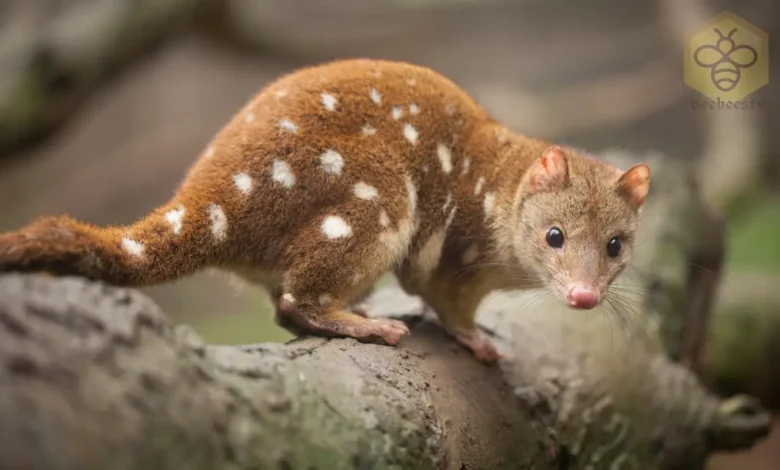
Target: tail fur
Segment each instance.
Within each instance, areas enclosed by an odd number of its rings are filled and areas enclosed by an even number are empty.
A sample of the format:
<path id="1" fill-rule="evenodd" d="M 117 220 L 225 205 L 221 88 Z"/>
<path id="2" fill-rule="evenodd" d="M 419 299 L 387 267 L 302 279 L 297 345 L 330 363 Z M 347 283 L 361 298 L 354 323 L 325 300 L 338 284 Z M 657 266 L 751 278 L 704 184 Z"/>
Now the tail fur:
<path id="1" fill-rule="evenodd" d="M 76 275 L 121 286 L 139 286 L 150 285 L 172 280 L 191 274 L 209 264 L 217 254 L 206 239 L 209 235 L 208 214 L 197 217 L 188 217 L 187 223 L 183 225 L 184 208 L 171 202 L 129 226 L 121 227 L 100 227 L 79 222 L 67 216 L 41 218 L 18 230 L 0 235 L 0 272 L 46 272 L 56 275 Z"/>

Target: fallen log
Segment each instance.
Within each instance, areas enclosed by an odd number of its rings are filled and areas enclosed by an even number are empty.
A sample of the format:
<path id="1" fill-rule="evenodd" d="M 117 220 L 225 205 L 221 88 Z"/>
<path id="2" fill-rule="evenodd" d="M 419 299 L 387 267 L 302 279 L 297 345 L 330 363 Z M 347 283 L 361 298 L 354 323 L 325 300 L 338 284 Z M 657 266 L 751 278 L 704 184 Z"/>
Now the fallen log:
<path id="1" fill-rule="evenodd" d="M 483 315 L 508 359 L 498 367 L 483 366 L 446 336 L 434 322 L 410 313 L 420 308 L 394 288 L 378 292 L 371 302 L 380 315 L 390 307 L 413 325 L 412 335 L 396 348 L 341 339 L 302 338 L 285 345 L 206 346 L 188 326 L 173 326 L 150 300 L 138 292 L 72 278 L 8 274 L 0 279 L 0 468 L 27 469 L 73 468 L 78 469 L 311 469 L 370 468 L 374 469 L 633 468 L 701 468 L 711 451 L 746 448 L 768 432 L 769 416 L 746 396 L 722 401 L 707 392 L 687 369 L 669 362 L 662 350 L 640 342 L 618 344 L 620 335 L 598 316 L 580 317 L 553 308 L 518 313 L 516 300 L 504 299 L 499 308 L 489 302 Z"/>

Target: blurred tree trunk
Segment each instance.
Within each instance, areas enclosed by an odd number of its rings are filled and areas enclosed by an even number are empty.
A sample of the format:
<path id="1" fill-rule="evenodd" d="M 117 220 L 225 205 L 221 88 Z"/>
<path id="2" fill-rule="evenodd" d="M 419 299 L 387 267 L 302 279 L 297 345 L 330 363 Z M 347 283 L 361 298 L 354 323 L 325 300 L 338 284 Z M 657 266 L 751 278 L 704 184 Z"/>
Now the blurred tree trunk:
<path id="1" fill-rule="evenodd" d="M 30 144 L 38 142 L 60 126 L 106 80 L 191 22 L 197 14 L 209 7 L 209 0 L 82 0 L 64 2 L 59 0 L 5 0 L 0 6 L 0 156 L 8 155 Z"/>

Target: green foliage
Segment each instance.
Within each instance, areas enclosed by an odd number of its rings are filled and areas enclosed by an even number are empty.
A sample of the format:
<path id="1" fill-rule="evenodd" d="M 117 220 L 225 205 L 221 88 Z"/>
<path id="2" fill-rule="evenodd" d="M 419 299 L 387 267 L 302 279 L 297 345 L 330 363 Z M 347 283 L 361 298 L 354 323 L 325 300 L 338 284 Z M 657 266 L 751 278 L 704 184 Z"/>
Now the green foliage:
<path id="1" fill-rule="evenodd" d="M 729 231 L 727 257 L 727 267 L 757 269 L 780 272 L 780 195 L 757 195 L 750 198 L 750 203 L 742 204 L 739 212 L 733 210 L 729 216 Z"/>

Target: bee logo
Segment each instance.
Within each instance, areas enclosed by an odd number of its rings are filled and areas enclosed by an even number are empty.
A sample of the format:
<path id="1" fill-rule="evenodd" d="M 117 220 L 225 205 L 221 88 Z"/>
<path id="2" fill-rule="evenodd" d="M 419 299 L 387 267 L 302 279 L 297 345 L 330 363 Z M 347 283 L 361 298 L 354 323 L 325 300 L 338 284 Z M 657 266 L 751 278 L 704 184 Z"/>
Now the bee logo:
<path id="1" fill-rule="evenodd" d="M 715 33 L 719 36 L 715 45 L 705 44 L 700 46 L 695 50 L 693 58 L 697 65 L 704 68 L 710 68 L 711 81 L 720 91 L 727 92 L 733 90 L 739 83 L 742 76 L 741 70 L 753 66 L 758 61 L 759 55 L 755 48 L 749 45 L 737 45 L 733 37 L 739 28 L 734 28 L 725 36 L 720 29 L 714 28 Z"/>

